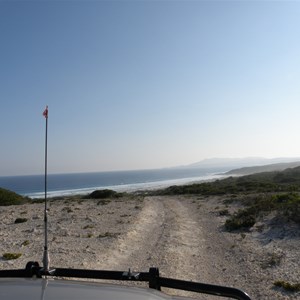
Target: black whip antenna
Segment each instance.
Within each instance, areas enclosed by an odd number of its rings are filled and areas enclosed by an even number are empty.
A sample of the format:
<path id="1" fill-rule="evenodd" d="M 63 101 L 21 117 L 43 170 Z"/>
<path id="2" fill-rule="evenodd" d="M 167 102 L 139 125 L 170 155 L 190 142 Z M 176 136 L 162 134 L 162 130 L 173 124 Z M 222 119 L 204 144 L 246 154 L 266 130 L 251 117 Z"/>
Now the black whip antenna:
<path id="1" fill-rule="evenodd" d="M 48 106 L 46 106 L 46 108 L 43 113 L 43 115 L 45 118 L 46 122 L 45 141 L 45 189 L 45 193 L 44 195 L 45 199 L 44 218 L 44 225 L 45 233 L 44 235 L 45 239 L 43 257 L 43 262 L 44 272 L 47 273 L 49 272 L 49 264 L 50 262 L 48 250 L 48 219 L 47 212 L 48 214 L 47 199 L 47 153 L 48 125 Z"/>

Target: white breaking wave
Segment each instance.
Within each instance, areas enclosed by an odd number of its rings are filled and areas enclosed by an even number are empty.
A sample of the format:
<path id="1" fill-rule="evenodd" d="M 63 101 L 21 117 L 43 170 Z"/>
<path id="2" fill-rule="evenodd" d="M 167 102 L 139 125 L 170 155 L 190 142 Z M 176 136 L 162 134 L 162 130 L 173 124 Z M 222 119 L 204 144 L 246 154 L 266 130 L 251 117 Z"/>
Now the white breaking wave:
<path id="1" fill-rule="evenodd" d="M 109 189 L 113 190 L 117 192 L 132 192 L 146 190 L 153 190 L 157 189 L 164 188 L 174 185 L 181 185 L 202 182 L 220 179 L 226 177 L 223 175 L 210 174 L 205 176 L 184 178 L 180 179 L 174 179 L 159 181 L 148 182 L 140 183 L 126 184 L 106 186 L 98 186 L 86 188 L 75 189 L 71 189 L 52 191 L 47 191 L 47 197 L 60 197 L 78 195 L 83 195 L 88 194 L 96 190 L 103 189 Z M 46 192 L 37 192 L 33 193 L 29 193 L 24 195 L 33 199 L 44 198 Z"/>

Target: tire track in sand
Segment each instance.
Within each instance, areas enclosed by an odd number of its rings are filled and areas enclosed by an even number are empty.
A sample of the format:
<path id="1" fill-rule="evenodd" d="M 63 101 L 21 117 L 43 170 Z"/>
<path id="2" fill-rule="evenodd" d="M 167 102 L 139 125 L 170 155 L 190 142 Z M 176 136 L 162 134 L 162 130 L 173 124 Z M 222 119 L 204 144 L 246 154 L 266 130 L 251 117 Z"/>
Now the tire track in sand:
<path id="1" fill-rule="evenodd" d="M 156 248 L 164 228 L 165 220 L 165 212 L 162 203 L 152 198 L 147 198 L 143 201 L 144 205 L 142 210 L 133 224 L 129 228 L 127 232 L 118 238 L 112 246 L 108 250 L 103 259 L 107 268 L 112 269 L 125 270 L 129 268 L 140 271 L 149 267 L 149 263 L 153 252 Z"/>
<path id="2" fill-rule="evenodd" d="M 106 265 L 110 268 L 118 269 L 131 267 L 135 269 L 148 268 L 151 266 L 158 266 L 164 276 L 170 276 L 179 278 L 194 279 L 198 277 L 194 266 L 198 264 L 197 259 L 205 241 L 202 237 L 201 227 L 191 217 L 191 213 L 185 205 L 183 201 L 175 197 L 147 197 L 144 201 L 144 205 L 142 210 L 135 221 L 129 228 L 127 232 L 118 238 L 110 248 L 105 255 Z"/>
<path id="3" fill-rule="evenodd" d="M 165 248 L 165 258 L 167 263 L 165 271 L 168 276 L 190 280 L 198 280 L 198 274 L 195 267 L 198 263 L 197 259 L 199 256 L 205 240 L 202 236 L 202 229 L 196 221 L 192 219 L 192 214 L 184 204 L 184 203 L 177 198 L 169 197 L 162 199 L 168 216 L 168 221 L 167 223 L 170 228 L 168 232 L 167 242 Z"/>
<path id="4" fill-rule="evenodd" d="M 166 264 L 163 269 L 163 275 L 165 276 L 188 281 L 194 281 L 209 282 L 208 278 L 208 274 L 205 273 L 207 261 L 205 261 L 205 249 L 206 241 L 202 226 L 198 221 L 193 218 L 194 213 L 186 203 L 187 199 L 181 199 L 177 197 L 164 197 L 162 200 L 164 204 L 167 215 L 167 223 L 170 229 L 165 231 L 168 235 L 166 238 L 167 242 L 165 246 L 164 252 Z M 215 299 L 215 297 L 207 295 L 165 288 L 164 290 L 169 294 L 186 297 L 191 297 L 199 299 Z"/>
<path id="5" fill-rule="evenodd" d="M 135 222 L 131 225 L 126 233 L 118 238 L 113 245 L 105 254 L 105 265 L 107 269 L 122 270 L 126 270 L 130 268 L 135 271 L 148 271 L 149 267 L 153 266 L 158 267 L 162 276 L 185 280 L 199 281 L 199 276 L 202 282 L 209 282 L 208 274 L 203 274 L 202 266 L 205 268 L 205 241 L 202 228 L 198 222 L 193 218 L 193 213 L 185 202 L 187 201 L 176 197 L 157 197 L 145 197 L 144 205 Z M 195 294 L 187 292 L 167 289 L 169 294 L 184 296 L 195 296 Z M 208 299 L 204 295 L 197 295 L 197 299 Z"/>

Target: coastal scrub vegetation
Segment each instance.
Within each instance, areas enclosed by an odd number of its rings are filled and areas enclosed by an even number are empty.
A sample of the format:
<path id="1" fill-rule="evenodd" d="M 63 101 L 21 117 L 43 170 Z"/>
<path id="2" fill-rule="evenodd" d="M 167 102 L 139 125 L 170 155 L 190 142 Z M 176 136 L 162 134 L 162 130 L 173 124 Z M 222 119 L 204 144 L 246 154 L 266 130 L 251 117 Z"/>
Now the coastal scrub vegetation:
<path id="1" fill-rule="evenodd" d="M 11 191 L 1 188 L 0 189 L 0 206 L 19 205 L 24 204 L 28 202 L 28 199 L 23 197 L 20 195 Z"/>
<path id="2" fill-rule="evenodd" d="M 240 209 L 226 220 L 225 224 L 225 228 L 230 231 L 240 229 L 248 229 L 252 227 L 260 217 L 268 214 L 274 212 L 284 220 L 294 222 L 300 225 L 300 167 L 289 169 L 283 171 L 259 173 L 240 177 L 231 177 L 216 181 L 179 186 L 172 186 L 165 189 L 154 192 L 154 194 L 165 195 L 189 195 L 189 194 L 206 196 L 217 195 L 228 195 L 230 199 L 225 201 L 229 202 L 240 202 L 245 208 Z"/>
<path id="3" fill-rule="evenodd" d="M 247 194 L 264 192 L 262 193 L 273 192 L 291 192 L 300 191 L 300 166 L 292 169 L 287 169 L 283 171 L 273 172 L 266 172 L 249 175 L 238 177 L 229 177 L 221 180 L 211 181 L 213 182 L 196 183 L 188 185 L 176 186 L 171 186 L 165 189 L 155 192 L 159 194 L 169 195 L 190 194 L 213 195 L 240 194 L 240 193 Z"/>
<path id="4" fill-rule="evenodd" d="M 246 208 L 241 209 L 232 216 L 227 219 L 225 223 L 225 228 L 228 230 L 234 230 L 243 228 L 246 229 L 252 227 L 260 216 L 266 215 L 272 211 L 276 211 L 278 216 L 287 221 L 293 221 L 296 223 L 300 224 L 300 195 L 294 192 L 293 193 L 289 193 L 270 195 L 258 195 L 252 199 L 252 203 L 246 202 Z"/>

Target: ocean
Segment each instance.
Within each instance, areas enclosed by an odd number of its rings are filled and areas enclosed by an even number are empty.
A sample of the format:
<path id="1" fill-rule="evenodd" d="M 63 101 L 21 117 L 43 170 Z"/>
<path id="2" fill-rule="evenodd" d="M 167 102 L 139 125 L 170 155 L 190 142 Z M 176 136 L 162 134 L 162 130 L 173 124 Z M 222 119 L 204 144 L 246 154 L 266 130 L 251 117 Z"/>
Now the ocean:
<path id="1" fill-rule="evenodd" d="M 111 189 L 119 192 L 144 190 L 161 188 L 169 186 L 217 179 L 223 177 L 220 173 L 227 171 L 223 168 L 203 169 L 193 168 L 195 169 L 173 168 L 166 169 L 146 170 L 122 171 L 101 172 L 87 173 L 57 174 L 49 174 L 47 178 L 47 196 L 52 197 L 81 194 L 87 194 L 97 189 Z M 19 194 L 33 198 L 44 198 L 45 180 L 44 175 L 30 175 L 26 176 L 18 176 L 0 177 L 0 187 L 13 191 Z"/>

